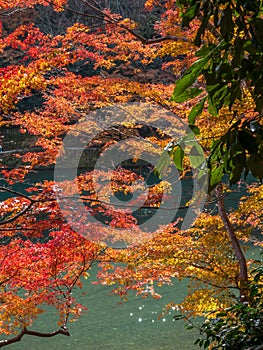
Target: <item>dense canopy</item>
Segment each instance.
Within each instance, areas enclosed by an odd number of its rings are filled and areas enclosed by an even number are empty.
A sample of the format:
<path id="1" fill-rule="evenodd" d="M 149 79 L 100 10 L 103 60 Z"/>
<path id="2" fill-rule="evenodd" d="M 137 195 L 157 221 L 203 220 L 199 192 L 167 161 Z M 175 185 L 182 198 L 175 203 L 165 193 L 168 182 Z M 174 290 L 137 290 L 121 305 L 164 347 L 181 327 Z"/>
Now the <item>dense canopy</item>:
<path id="1" fill-rule="evenodd" d="M 0 113 L 1 141 L 0 286 L 0 330 L 7 338 L 0 342 L 0 347 L 19 341 L 25 335 L 51 337 L 60 334 L 69 335 L 68 322 L 76 320 L 88 306 L 81 305 L 72 295 L 72 291 L 90 282 L 88 272 L 96 261 L 100 263 L 98 283 L 113 285 L 114 292 L 126 300 L 131 289 L 143 296 L 160 297 L 154 287 L 173 283 L 174 279 L 187 279 L 192 287 L 182 303 L 167 305 L 167 309 L 179 310 L 186 319 L 198 315 L 220 319 L 216 326 L 209 321 L 200 328 L 207 341 L 200 340 L 199 347 L 218 346 L 233 350 L 232 333 L 227 334 L 225 344 L 219 334 L 225 323 L 236 329 L 236 343 L 240 350 L 263 343 L 258 333 L 246 323 L 246 317 L 262 321 L 262 264 L 247 258 L 242 245 L 262 246 L 263 151 L 262 90 L 263 55 L 263 5 L 261 1 L 215 1 L 137 0 L 130 3 L 124 1 L 55 0 L 45 1 L 0 1 Z M 57 309 L 58 329 L 46 333 L 34 328 L 34 321 L 48 306 Z M 241 189 L 242 194 L 231 209 L 225 206 L 225 197 Z M 52 178 L 35 177 L 46 168 L 52 173 Z"/>

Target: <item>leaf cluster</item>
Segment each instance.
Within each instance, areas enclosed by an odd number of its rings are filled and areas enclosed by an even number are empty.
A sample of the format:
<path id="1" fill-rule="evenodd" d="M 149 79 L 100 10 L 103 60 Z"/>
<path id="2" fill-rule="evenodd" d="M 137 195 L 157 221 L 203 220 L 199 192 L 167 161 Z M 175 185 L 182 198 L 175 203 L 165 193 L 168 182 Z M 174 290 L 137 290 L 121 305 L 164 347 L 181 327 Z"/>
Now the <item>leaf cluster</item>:
<path id="1" fill-rule="evenodd" d="M 227 350 L 236 350 L 255 349 L 262 344 L 263 320 L 263 305 L 262 298 L 263 294 L 262 285 L 263 270 L 261 264 L 254 272 L 254 280 L 250 287 L 250 302 L 238 302 L 226 310 L 218 312 L 215 318 L 210 320 L 208 319 L 204 321 L 200 328 L 200 334 L 205 337 L 197 339 L 195 343 L 204 349 L 210 349 L 214 350 L 218 349 Z"/>
<path id="2" fill-rule="evenodd" d="M 207 1 L 194 0 L 192 1 L 178 1 L 182 9 L 182 26 L 189 26 L 192 21 L 198 19 L 200 24 L 195 37 L 195 45 L 202 47 L 195 54 L 199 59 L 189 69 L 177 83 L 173 97 L 174 100 L 179 100 L 182 90 L 188 89 L 202 73 L 207 94 L 206 98 L 208 102 L 210 113 L 215 114 L 225 105 L 231 108 L 236 99 L 242 99 L 242 85 L 245 83 L 251 88 L 257 111 L 261 114 L 263 105 L 262 87 L 263 43 L 263 25 L 262 12 L 263 10 L 262 1 L 248 1 L 244 0 L 230 1 L 221 0 Z M 214 39 L 206 39 L 207 33 L 212 34 Z M 197 114 L 195 107 L 195 114 L 192 110 L 192 117 Z M 193 90 L 190 95 L 193 97 Z"/>
<path id="3" fill-rule="evenodd" d="M 216 116 L 226 106 L 231 110 L 235 107 L 234 116 L 237 120 L 221 138 L 213 142 L 208 163 L 210 170 L 210 191 L 222 180 L 224 175 L 228 175 L 230 184 L 236 184 L 244 171 L 245 175 L 250 171 L 255 178 L 262 180 L 263 176 L 262 167 L 262 128 L 261 121 L 263 110 L 262 77 L 263 65 L 263 22 L 262 13 L 263 9 L 261 1 L 217 1 L 178 1 L 182 12 L 182 26 L 188 26 L 195 21 L 199 21 L 198 28 L 195 38 L 195 44 L 201 48 L 195 53 L 196 61 L 191 65 L 177 82 L 171 100 L 180 103 L 199 97 L 199 101 L 193 106 L 188 116 L 188 123 L 194 132 L 198 134 L 198 129 L 194 128 L 196 118 L 206 108 L 210 115 Z M 242 117 L 238 106 L 248 91 L 251 95 L 255 117 Z"/>
<path id="4" fill-rule="evenodd" d="M 247 121 L 243 123 L 239 121 L 230 128 L 227 133 L 217 140 L 213 140 L 211 151 L 208 161 L 208 166 L 210 174 L 209 178 L 210 180 L 210 190 L 214 189 L 225 174 L 229 175 L 229 179 L 230 185 L 237 183 L 241 179 L 242 173 L 246 179 L 249 172 L 250 171 L 255 178 L 262 180 L 263 176 L 263 127 L 255 120 Z"/>

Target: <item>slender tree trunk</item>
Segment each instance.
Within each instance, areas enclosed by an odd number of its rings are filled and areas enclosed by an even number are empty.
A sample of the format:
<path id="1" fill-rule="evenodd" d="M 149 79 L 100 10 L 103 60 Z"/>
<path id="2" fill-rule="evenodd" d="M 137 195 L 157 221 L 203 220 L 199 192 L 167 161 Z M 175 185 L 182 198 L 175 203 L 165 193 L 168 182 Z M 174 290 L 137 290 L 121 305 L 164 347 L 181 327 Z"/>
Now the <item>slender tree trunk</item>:
<path id="1" fill-rule="evenodd" d="M 233 250 L 238 261 L 239 265 L 238 285 L 240 293 L 240 297 L 241 301 L 248 301 L 248 279 L 247 262 L 238 240 L 236 236 L 235 231 L 231 222 L 230 221 L 225 208 L 224 202 L 223 191 L 223 187 L 221 182 L 217 187 L 215 191 L 217 202 L 219 214 L 222 220 L 226 230 L 229 236 Z"/>

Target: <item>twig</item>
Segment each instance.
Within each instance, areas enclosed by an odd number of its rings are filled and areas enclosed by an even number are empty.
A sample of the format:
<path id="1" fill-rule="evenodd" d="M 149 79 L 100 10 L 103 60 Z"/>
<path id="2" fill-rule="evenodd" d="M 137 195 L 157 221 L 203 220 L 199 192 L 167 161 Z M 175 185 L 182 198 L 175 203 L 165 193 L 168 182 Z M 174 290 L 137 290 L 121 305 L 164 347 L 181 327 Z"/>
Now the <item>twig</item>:
<path id="1" fill-rule="evenodd" d="M 10 339 L 1 340 L 0 343 L 0 348 L 17 342 L 21 340 L 24 335 L 28 335 L 40 337 L 47 338 L 53 337 L 59 334 L 70 336 L 70 334 L 65 324 L 62 327 L 52 332 L 42 332 L 29 330 L 26 328 L 25 328 L 16 336 Z"/>

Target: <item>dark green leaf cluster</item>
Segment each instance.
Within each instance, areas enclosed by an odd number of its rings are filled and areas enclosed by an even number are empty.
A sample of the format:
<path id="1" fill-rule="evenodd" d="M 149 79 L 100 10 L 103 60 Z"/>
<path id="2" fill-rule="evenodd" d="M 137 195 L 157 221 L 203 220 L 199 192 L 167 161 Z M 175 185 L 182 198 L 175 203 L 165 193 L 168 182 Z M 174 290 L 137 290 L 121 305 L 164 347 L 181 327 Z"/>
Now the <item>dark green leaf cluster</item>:
<path id="1" fill-rule="evenodd" d="M 201 179 L 208 169 L 209 180 L 208 189 L 210 193 L 222 180 L 226 174 L 229 180 L 229 184 L 232 185 L 240 181 L 242 177 L 246 178 L 249 172 L 257 179 L 263 181 L 263 125 L 259 123 L 260 117 L 257 118 L 243 122 L 239 120 L 219 139 L 213 140 L 211 148 L 210 154 L 207 160 L 207 168 L 204 166 L 205 160 L 203 151 L 201 147 L 196 141 L 191 133 L 184 138 L 180 139 L 177 143 L 170 143 L 169 150 L 165 150 L 160 158 L 157 169 L 160 174 L 170 161 L 170 157 L 179 171 L 183 170 L 183 160 L 186 155 L 184 151 L 187 145 L 192 147 L 188 155 L 191 165 L 198 173 L 198 179 Z"/>
<path id="2" fill-rule="evenodd" d="M 257 349 L 257 347 L 263 344 L 263 292 L 262 288 L 263 266 L 261 265 L 258 269 L 254 271 L 254 280 L 250 288 L 250 302 L 238 302 L 234 305 L 223 312 L 218 312 L 214 319 L 208 319 L 204 321 L 200 328 L 200 333 L 202 337 L 195 342 L 201 348 L 215 350 L 219 349 L 224 350 L 238 350 Z"/>
<path id="3" fill-rule="evenodd" d="M 263 82 L 263 18 L 261 18 L 263 11 L 263 6 L 262 1 L 255 1 L 241 0 L 235 1 L 215 0 L 211 1 L 201 0 L 182 1 L 177 1 L 182 9 L 182 26 L 188 26 L 192 20 L 198 18 L 201 22 L 195 38 L 195 44 L 202 47 L 196 54 L 200 58 L 194 63 L 177 83 L 172 99 L 178 102 L 194 97 L 203 91 L 196 88 L 192 89 L 191 86 L 196 80 L 198 76 L 203 75 L 205 79 L 205 89 L 207 93 L 207 98 L 210 113 L 215 114 L 225 105 L 231 107 L 236 100 L 242 98 L 242 86 L 245 81 L 251 87 L 254 100 L 256 104 L 256 110 L 261 113 L 263 108 L 263 94 L 262 90 Z M 206 44 L 201 41 L 205 31 L 210 31 L 215 37 L 216 44 Z M 204 101 L 199 104 L 200 109 L 195 106 L 191 114 L 191 122 L 193 122 L 193 118 L 201 112 Z"/>
<path id="4" fill-rule="evenodd" d="M 216 116 L 223 106 L 228 106 L 231 111 L 234 104 L 243 98 L 245 88 L 249 90 L 255 105 L 255 111 L 259 115 L 253 129 L 253 122 L 242 125 L 238 121 L 221 139 L 214 141 L 208 163 L 210 170 L 210 189 L 212 189 L 221 181 L 223 176 L 227 174 L 230 180 L 230 184 L 236 183 L 240 178 L 242 173 L 250 171 L 258 179 L 263 179 L 263 162 L 262 127 L 260 126 L 263 113 L 263 1 L 253 0 L 237 0 L 233 1 L 219 0 L 177 0 L 182 12 L 182 26 L 188 26 L 195 19 L 199 19 L 200 23 L 195 39 L 195 44 L 201 48 L 196 53 L 197 59 L 177 82 L 171 100 L 180 103 L 203 94 L 198 104 L 193 107 L 188 116 L 189 125 L 194 130 L 195 120 L 207 104 L 209 113 Z M 204 33 L 208 32 L 215 37 L 210 43 L 203 41 Z M 204 82 L 201 87 L 196 82 L 201 75 Z"/>
<path id="5" fill-rule="evenodd" d="M 188 128 L 188 133 L 183 137 L 177 140 L 177 142 L 172 141 L 166 146 L 155 168 L 156 173 L 160 176 L 170 163 L 171 159 L 179 171 L 183 171 L 184 167 L 183 161 L 184 157 L 188 157 L 192 170 L 196 177 L 201 189 L 207 192 L 207 166 L 204 152 L 202 148 L 195 138 L 194 133 L 198 133 L 198 127 Z"/>
<path id="6" fill-rule="evenodd" d="M 208 166 L 210 173 L 209 180 L 210 178 L 210 191 L 222 180 L 222 178 L 226 173 L 229 177 L 230 185 L 234 184 L 239 181 L 243 173 L 245 178 L 250 171 L 255 178 L 262 180 L 263 178 L 263 127 L 255 120 L 254 120 L 241 124 L 241 122 L 235 123 L 228 131 L 225 135 L 218 140 L 213 141 L 210 155 L 208 159 Z"/>

